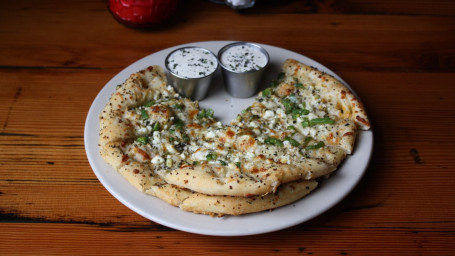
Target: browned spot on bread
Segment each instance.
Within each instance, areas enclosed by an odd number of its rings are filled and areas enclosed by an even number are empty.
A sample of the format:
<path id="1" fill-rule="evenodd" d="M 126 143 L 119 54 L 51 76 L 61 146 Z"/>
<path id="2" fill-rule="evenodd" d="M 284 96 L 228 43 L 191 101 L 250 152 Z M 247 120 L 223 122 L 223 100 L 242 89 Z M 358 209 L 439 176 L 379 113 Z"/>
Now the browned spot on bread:
<path id="1" fill-rule="evenodd" d="M 346 97 L 346 91 L 342 90 L 341 93 L 341 99 L 345 99 Z"/>
<path id="2" fill-rule="evenodd" d="M 190 120 L 194 119 L 194 117 L 198 114 L 199 110 L 190 110 L 188 113 L 189 119 L 192 119 Z"/>
<path id="3" fill-rule="evenodd" d="M 245 135 L 241 137 L 236 144 L 237 148 L 243 151 L 247 151 L 250 148 L 255 144 L 255 140 L 252 136 L 246 135 Z"/>
<path id="4" fill-rule="evenodd" d="M 349 136 L 351 136 L 355 134 L 352 132 L 347 132 L 343 134 L 342 137 Z"/>
<path id="5" fill-rule="evenodd" d="M 202 128 L 202 125 L 194 123 L 190 123 L 192 124 L 188 124 L 187 127 L 192 128 L 198 129 Z"/>
<path id="6" fill-rule="evenodd" d="M 256 168 L 252 168 L 254 169 L 250 172 L 254 173 L 265 172 L 269 169 L 265 168 L 258 168 L 260 169 Z"/>
<path id="7" fill-rule="evenodd" d="M 233 138 L 235 134 L 232 130 L 228 129 L 230 130 L 227 130 L 226 134 L 229 138 Z"/>
<path id="8" fill-rule="evenodd" d="M 150 155 L 149 157 L 148 153 L 143 150 L 139 148 L 135 148 L 138 154 L 140 154 L 144 160 L 150 160 Z"/>
<path id="9" fill-rule="evenodd" d="M 370 126 L 370 123 L 366 120 L 363 118 L 359 116 L 356 116 L 356 120 L 361 123 L 367 126 Z"/>
<path id="10" fill-rule="evenodd" d="M 151 109 L 152 113 L 156 114 L 161 117 L 165 120 L 167 120 L 170 116 L 171 115 L 170 110 L 167 106 L 161 105 L 155 105 L 151 107 Z"/>
<path id="11" fill-rule="evenodd" d="M 295 87 L 293 85 L 286 83 L 282 83 L 277 89 L 276 91 L 278 96 L 283 97 L 288 96 L 290 95 L 293 90 L 294 92 Z"/>

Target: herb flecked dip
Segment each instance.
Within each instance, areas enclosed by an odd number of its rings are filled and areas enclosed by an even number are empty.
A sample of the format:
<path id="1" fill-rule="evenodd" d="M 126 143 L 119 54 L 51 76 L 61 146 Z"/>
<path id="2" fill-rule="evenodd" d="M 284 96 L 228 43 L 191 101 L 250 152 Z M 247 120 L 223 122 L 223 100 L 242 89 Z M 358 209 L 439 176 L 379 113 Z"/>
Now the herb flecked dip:
<path id="1" fill-rule="evenodd" d="M 168 58 L 166 64 L 170 71 L 176 75 L 185 78 L 199 78 L 204 77 L 209 75 L 215 71 L 217 67 L 217 60 L 215 56 L 209 51 L 202 48 L 192 47 L 185 48 L 179 49 L 172 53 Z"/>
<path id="2" fill-rule="evenodd" d="M 265 54 L 255 47 L 248 45 L 236 45 L 227 49 L 222 53 L 220 61 L 227 68 L 233 71 L 238 72 L 246 72 L 254 70 L 259 70 L 267 64 L 267 58 Z"/>

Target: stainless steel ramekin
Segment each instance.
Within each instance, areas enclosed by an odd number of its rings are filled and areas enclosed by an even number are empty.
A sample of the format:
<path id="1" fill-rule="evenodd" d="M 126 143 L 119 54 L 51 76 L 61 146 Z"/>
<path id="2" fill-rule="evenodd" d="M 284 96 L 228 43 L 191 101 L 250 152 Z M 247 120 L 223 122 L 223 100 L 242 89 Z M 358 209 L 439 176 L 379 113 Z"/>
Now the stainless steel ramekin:
<path id="1" fill-rule="evenodd" d="M 174 88 L 181 96 L 189 98 L 193 100 L 202 100 L 206 95 L 209 89 L 212 78 L 214 74 L 218 68 L 218 63 L 215 54 L 208 50 L 204 48 L 199 47 L 187 46 L 175 50 L 168 54 L 165 60 L 165 66 L 168 71 L 170 75 L 171 84 Z M 213 72 L 196 77 L 192 78 L 182 76 L 175 73 L 169 65 L 169 57 L 175 52 L 185 49 L 190 49 L 193 48 L 197 48 L 205 52 L 215 59 L 214 64 L 216 66 Z"/>
<path id="2" fill-rule="evenodd" d="M 270 59 L 268 54 L 266 50 L 262 47 L 258 45 L 253 43 L 243 42 L 235 42 L 227 45 L 220 49 L 217 56 L 219 64 L 222 69 L 222 74 L 224 82 L 225 88 L 229 94 L 234 97 L 241 98 L 247 98 L 252 96 L 257 93 L 258 89 L 264 73 L 268 65 Z M 248 47 L 252 47 L 260 52 L 265 56 L 266 60 L 266 64 L 262 67 L 256 70 L 244 71 L 236 71 L 222 63 L 221 58 L 224 52 L 228 49 L 234 46 L 238 46 L 240 45 L 244 45 Z"/>

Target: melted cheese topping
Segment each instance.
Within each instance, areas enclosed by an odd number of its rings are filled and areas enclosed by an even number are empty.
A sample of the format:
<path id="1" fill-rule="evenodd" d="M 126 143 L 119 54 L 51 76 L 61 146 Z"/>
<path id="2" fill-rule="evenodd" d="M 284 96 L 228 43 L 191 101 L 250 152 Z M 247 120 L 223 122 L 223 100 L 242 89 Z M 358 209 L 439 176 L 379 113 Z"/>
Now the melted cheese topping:
<path id="1" fill-rule="evenodd" d="M 171 170 L 187 166 L 194 166 L 206 163 L 216 167 L 217 174 L 223 177 L 232 177 L 240 172 L 253 174 L 257 171 L 256 166 L 257 162 L 266 163 L 272 166 L 281 164 L 298 165 L 308 157 L 325 159 L 333 164 L 336 160 L 337 149 L 340 139 L 340 122 L 347 131 L 355 131 L 355 123 L 340 119 L 340 110 L 321 96 L 319 91 L 310 84 L 302 84 L 294 78 L 287 78 L 278 82 L 278 86 L 269 88 L 260 93 L 252 105 L 243 111 L 226 127 L 213 118 L 213 111 L 200 109 L 198 103 L 179 97 L 170 86 L 164 91 L 152 94 L 149 102 L 124 112 L 123 119 L 134 127 L 137 139 L 124 142 L 122 148 L 129 157 L 137 161 L 149 163 L 156 172 Z"/>

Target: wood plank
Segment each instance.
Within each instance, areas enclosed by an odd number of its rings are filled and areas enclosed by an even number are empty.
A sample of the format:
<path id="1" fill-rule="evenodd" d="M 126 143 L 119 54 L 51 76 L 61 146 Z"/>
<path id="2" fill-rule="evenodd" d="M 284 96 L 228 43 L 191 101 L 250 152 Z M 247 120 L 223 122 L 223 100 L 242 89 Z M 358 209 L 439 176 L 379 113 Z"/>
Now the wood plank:
<path id="1" fill-rule="evenodd" d="M 455 15 L 455 8 L 450 0 L 424 1 L 404 0 L 396 1 L 392 0 L 376 1 L 348 0 L 324 1 L 279 1 L 257 0 L 257 5 L 253 8 L 246 11 L 248 13 L 252 12 L 257 13 L 282 13 L 286 12 L 306 14 L 307 13 L 331 13 L 354 14 L 387 15 L 434 15 L 438 16 L 443 15 Z"/>
<path id="2" fill-rule="evenodd" d="M 166 29 L 147 31 L 124 28 L 110 17 L 102 2 L 85 2 L 84 7 L 74 8 L 59 6 L 49 6 L 37 9 L 26 6 L 13 7 L 20 12 L 3 12 L 4 20 L 21 19 L 22 23 L 0 23 L 0 30 L 6 39 L 2 44 L 9 49 L 0 60 L 0 66 L 27 67 L 41 67 L 98 68 L 102 67 L 121 68 L 149 54 L 174 45 L 196 41 L 229 39 L 255 41 L 283 47 L 304 54 L 321 62 L 334 69 L 350 71 L 367 70 L 377 71 L 384 70 L 404 70 L 419 71 L 426 70 L 438 72 L 455 70 L 453 59 L 455 55 L 455 50 L 452 43 L 455 39 L 455 19 L 449 16 L 406 16 L 315 14 L 304 15 L 292 13 L 266 14 L 250 14 L 240 15 L 235 12 L 226 12 L 224 6 L 212 7 L 211 12 L 204 12 L 208 7 L 188 5 L 192 17 L 185 15 L 176 17 L 176 24 Z M 87 18 L 98 24 L 88 31 L 82 22 L 77 23 L 81 8 L 86 11 Z M 52 15 L 44 14 L 56 7 L 59 11 Z M 283 35 L 300 40 L 283 40 Z M 106 34 L 102 32 L 116 29 L 116 33 Z M 52 37 L 47 36 L 49 31 L 60 36 Z M 134 38 L 134 47 L 129 41 Z M 28 56 L 19 59 L 15 56 Z M 199 24 L 196 29 L 193 24 Z M 15 33 L 19 30 L 25 32 Z"/>
<path id="3" fill-rule="evenodd" d="M 50 225 L 34 224 L 0 224 L 3 231 L 0 237 L 0 247 L 4 253 L 9 255 L 38 254 L 94 254 L 127 255 L 142 253 L 146 252 L 152 254 L 167 255 L 179 249 L 182 255 L 204 255 L 209 253 L 219 255 L 235 255 L 268 254 L 288 255 L 292 254 L 315 255 L 323 254 L 332 255 L 364 255 L 365 253 L 373 255 L 413 255 L 421 253 L 435 255 L 442 254 L 449 255 L 455 252 L 453 246 L 447 246 L 454 243 L 454 236 L 444 230 L 436 230 L 429 232 L 425 230 L 414 230 L 395 228 L 351 228 L 341 231 L 339 227 L 313 228 L 304 228 L 300 230 L 295 230 L 291 233 L 282 231 L 273 233 L 267 236 L 263 235 L 231 238 L 203 236 L 178 232 L 172 232 L 141 229 L 125 234 L 109 227 L 98 228 L 88 225 L 70 225 L 54 224 Z M 28 237 L 34 237 L 37 243 L 32 245 L 28 243 Z M 433 234 L 439 234 L 436 238 Z"/>

